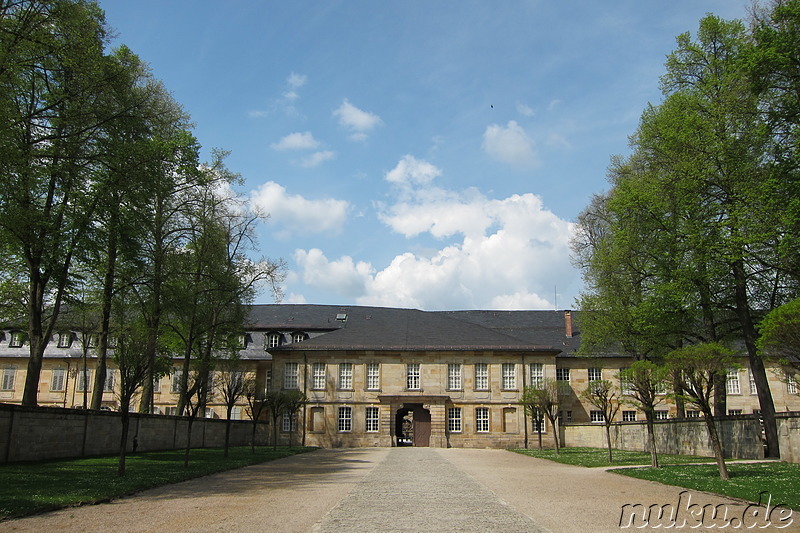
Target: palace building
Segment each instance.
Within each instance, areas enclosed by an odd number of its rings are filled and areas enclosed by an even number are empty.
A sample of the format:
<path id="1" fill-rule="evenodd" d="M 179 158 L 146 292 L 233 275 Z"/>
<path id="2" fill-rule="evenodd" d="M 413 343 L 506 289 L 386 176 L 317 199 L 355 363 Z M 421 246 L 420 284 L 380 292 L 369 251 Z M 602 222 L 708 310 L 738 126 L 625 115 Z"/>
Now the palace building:
<path id="1" fill-rule="evenodd" d="M 389 446 L 476 447 L 519 447 L 537 435 L 519 403 L 524 387 L 550 377 L 564 383 L 560 412 L 562 424 L 602 422 L 602 415 L 579 397 L 590 380 L 603 379 L 618 382 L 617 373 L 631 363 L 631 357 L 612 353 L 583 356 L 577 354 L 581 338 L 574 311 L 428 311 L 379 307 L 291 304 L 253 305 L 246 331 L 241 340 L 241 359 L 246 371 L 254 373 L 264 391 L 301 390 L 309 400 L 295 415 L 285 414 L 279 425 L 280 438 L 287 442 L 291 432 L 295 442 L 324 447 Z M 91 385 L 94 362 L 93 346 L 72 330 L 57 333 L 45 353 L 39 391 L 39 405 L 81 407 Z M 20 403 L 29 347 L 21 330 L 5 329 L 0 337 L 0 402 Z M 728 415 L 758 413 L 758 401 L 745 356 L 740 367 L 729 371 L 727 383 Z M 796 382 L 772 365 L 767 369 L 776 411 L 799 411 L 800 405 Z M 174 372 L 155 385 L 154 411 L 167 415 L 176 413 L 178 360 Z M 115 409 L 113 368 L 105 385 L 104 407 Z M 211 417 L 226 417 L 221 398 L 211 397 L 205 415 Z M 620 421 L 642 420 L 644 414 L 625 404 L 617 415 Z M 669 419 L 676 416 L 675 405 L 665 400 L 656 416 Z M 231 418 L 247 418 L 244 398 Z M 549 442 L 551 429 L 547 423 L 542 431 Z M 687 407 L 686 417 L 699 414 Z"/>

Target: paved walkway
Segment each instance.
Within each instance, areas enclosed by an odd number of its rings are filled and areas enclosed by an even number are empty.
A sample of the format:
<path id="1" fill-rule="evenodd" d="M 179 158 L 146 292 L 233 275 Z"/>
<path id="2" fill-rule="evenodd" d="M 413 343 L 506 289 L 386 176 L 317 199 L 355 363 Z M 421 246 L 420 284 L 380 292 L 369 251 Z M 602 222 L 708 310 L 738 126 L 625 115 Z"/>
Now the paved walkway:
<path id="1" fill-rule="evenodd" d="M 0 522 L 0 532 L 80 531 L 85 532 L 255 532 L 440 532 L 453 531 L 554 532 L 618 532 L 623 504 L 664 505 L 681 503 L 722 505 L 733 516 L 740 516 L 748 504 L 707 494 L 693 492 L 681 494 L 682 489 L 625 477 L 598 469 L 567 466 L 499 450 L 430 449 L 420 448 L 322 450 L 160 488 L 109 503 L 68 509 L 29 518 Z M 800 516 L 796 516 L 792 525 L 780 531 L 800 531 Z"/>

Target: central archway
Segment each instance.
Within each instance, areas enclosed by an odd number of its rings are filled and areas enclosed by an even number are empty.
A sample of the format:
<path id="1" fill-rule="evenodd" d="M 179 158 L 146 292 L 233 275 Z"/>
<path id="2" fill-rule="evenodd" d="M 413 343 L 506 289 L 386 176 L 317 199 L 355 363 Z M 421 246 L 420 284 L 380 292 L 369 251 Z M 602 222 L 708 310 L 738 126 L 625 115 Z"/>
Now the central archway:
<path id="1" fill-rule="evenodd" d="M 430 446 L 431 424 L 431 415 L 429 410 L 424 408 L 422 404 L 403 404 L 403 407 L 397 410 L 395 417 L 395 433 L 397 446 L 405 446 L 426 447 Z"/>

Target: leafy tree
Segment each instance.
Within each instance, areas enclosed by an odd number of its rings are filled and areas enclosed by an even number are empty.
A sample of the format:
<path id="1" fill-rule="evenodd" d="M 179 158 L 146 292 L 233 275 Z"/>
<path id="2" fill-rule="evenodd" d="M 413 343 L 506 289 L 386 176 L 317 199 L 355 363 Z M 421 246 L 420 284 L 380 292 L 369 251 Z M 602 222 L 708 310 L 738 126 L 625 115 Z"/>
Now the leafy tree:
<path id="1" fill-rule="evenodd" d="M 257 429 L 263 413 L 267 410 L 267 404 L 263 396 L 263 387 L 260 387 L 254 375 L 250 375 L 245 378 L 244 384 L 245 396 L 247 403 L 247 412 L 252 422 L 251 451 L 255 454 L 256 438 Z"/>
<path id="2" fill-rule="evenodd" d="M 758 341 L 758 348 L 760 353 L 766 356 L 775 358 L 785 367 L 793 369 L 794 373 L 800 373 L 800 298 L 792 301 L 774 309 L 761 320 L 759 330 L 761 335 Z"/>
<path id="3" fill-rule="evenodd" d="M 554 447 L 556 455 L 559 455 L 560 442 L 559 431 L 560 433 L 559 412 L 561 389 L 559 382 L 551 378 L 546 378 L 540 383 L 528 387 L 525 395 L 526 399 L 529 403 L 531 410 L 537 411 L 545 416 L 550 423 L 553 431 Z"/>
<path id="4" fill-rule="evenodd" d="M 232 412 L 234 407 L 247 393 L 249 389 L 248 380 L 241 358 L 238 353 L 235 346 L 230 356 L 219 361 L 217 367 L 215 386 L 221 396 L 226 408 L 226 427 L 225 434 L 224 457 L 228 456 Z"/>
<path id="5" fill-rule="evenodd" d="M 273 449 L 277 450 L 278 436 L 278 422 L 280 418 L 287 409 L 287 397 L 285 391 L 266 391 L 264 398 L 264 402 L 271 418 L 273 433 Z"/>
<path id="6" fill-rule="evenodd" d="M 595 407 L 602 413 L 604 426 L 606 435 L 608 458 L 609 462 L 613 462 L 610 427 L 621 406 L 619 392 L 612 382 L 600 379 L 602 380 L 593 380 L 589 382 L 586 389 L 581 393 L 581 397 Z"/>
<path id="7" fill-rule="evenodd" d="M 539 408 L 539 404 L 535 390 L 537 388 L 530 386 L 525 386 L 519 402 L 523 407 L 526 420 L 525 440 L 524 444 L 526 449 L 528 448 L 527 429 L 527 417 L 530 416 L 533 426 L 536 430 L 538 438 L 538 448 L 542 450 L 542 435 L 544 415 Z"/>
<path id="8" fill-rule="evenodd" d="M 713 410 L 713 395 L 718 392 L 719 376 L 726 376 L 729 369 L 735 367 L 734 352 L 717 343 L 702 343 L 680 348 L 670 353 L 667 358 L 668 365 L 679 372 L 682 380 L 682 387 L 684 399 L 698 408 L 704 418 L 721 479 L 728 480 L 729 476 L 724 457 L 724 453 L 715 422 Z"/>
<path id="9" fill-rule="evenodd" d="M 627 368 L 620 371 L 618 377 L 624 385 L 623 390 L 623 399 L 644 412 L 647 430 L 647 445 L 651 455 L 651 467 L 655 468 L 659 467 L 654 431 L 655 409 L 666 397 L 661 393 L 666 390 L 669 379 L 669 371 L 667 367 L 658 365 L 652 361 L 640 360 L 633 363 Z"/>

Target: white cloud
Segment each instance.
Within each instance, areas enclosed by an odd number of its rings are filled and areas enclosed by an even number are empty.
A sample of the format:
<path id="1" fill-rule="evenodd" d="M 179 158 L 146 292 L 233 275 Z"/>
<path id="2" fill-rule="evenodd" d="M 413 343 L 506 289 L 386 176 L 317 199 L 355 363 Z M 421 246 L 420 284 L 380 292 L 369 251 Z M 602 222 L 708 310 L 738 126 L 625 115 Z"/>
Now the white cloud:
<path id="1" fill-rule="evenodd" d="M 423 160 L 419 160 L 410 155 L 405 155 L 391 171 L 387 172 L 385 178 L 388 182 L 400 185 L 425 185 L 430 183 L 437 177 L 441 175 L 441 170 L 430 163 Z"/>
<path id="2" fill-rule="evenodd" d="M 319 151 L 312 154 L 301 161 L 301 166 L 308 168 L 312 168 L 316 167 L 322 163 L 329 160 L 333 159 L 337 154 L 333 151 L 326 150 L 324 151 Z"/>
<path id="3" fill-rule="evenodd" d="M 355 262 L 349 255 L 333 260 L 327 258 L 321 250 L 297 251 L 295 256 L 304 283 L 356 300 L 359 305 L 405 306 L 426 309 L 532 309 L 553 308 L 552 297 L 555 285 L 566 290 L 574 281 L 574 271 L 571 267 L 568 242 L 574 226 L 545 209 L 539 196 L 530 193 L 514 195 L 503 199 L 490 199 L 475 190 L 460 192 L 435 189 L 431 181 L 441 173 L 428 163 L 406 156 L 394 170 L 395 182 L 419 186 L 412 194 L 380 212 L 379 218 L 393 230 L 411 238 L 427 233 L 443 242 L 439 248 L 424 254 L 407 251 L 396 256 L 382 269 L 365 262 Z M 414 178 L 411 169 L 427 169 Z"/>
<path id="4" fill-rule="evenodd" d="M 350 140 L 360 141 L 366 139 L 367 133 L 382 122 L 379 116 L 369 112 L 362 110 L 352 105 L 346 98 L 339 107 L 333 111 L 333 115 L 338 117 L 340 125 L 351 131 Z"/>
<path id="5" fill-rule="evenodd" d="M 284 137 L 277 142 L 270 145 L 272 149 L 280 151 L 293 150 L 314 149 L 318 147 L 319 143 L 313 136 L 311 132 L 295 132 Z"/>
<path id="6" fill-rule="evenodd" d="M 293 90 L 301 87 L 305 85 L 307 81 L 307 75 L 303 75 L 295 73 L 296 72 L 291 72 L 289 76 L 286 81 L 289 87 Z"/>
<path id="7" fill-rule="evenodd" d="M 523 103 L 517 103 L 516 109 L 519 114 L 522 115 L 526 117 L 530 117 L 534 116 L 534 110 L 530 107 L 527 105 Z"/>
<path id="8" fill-rule="evenodd" d="M 266 225 L 276 227 L 276 232 L 279 237 L 287 238 L 291 235 L 298 233 L 317 233 L 340 232 L 346 220 L 350 204 L 342 200 L 330 199 L 310 200 L 298 195 L 289 195 L 284 187 L 271 181 L 264 184 L 252 193 L 251 200 L 254 206 L 270 216 Z"/>
<path id="9" fill-rule="evenodd" d="M 495 124 L 488 126 L 484 133 L 482 146 L 485 152 L 495 159 L 516 167 L 531 167 L 538 164 L 533 141 L 516 121 L 511 120 L 505 127 Z"/>

